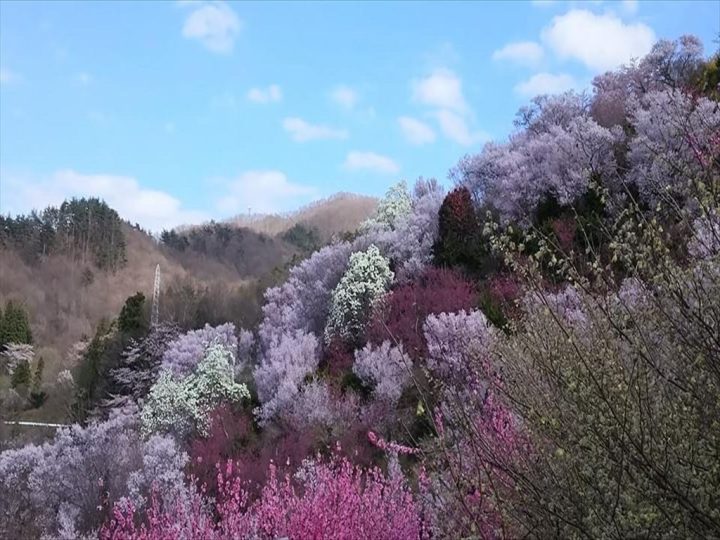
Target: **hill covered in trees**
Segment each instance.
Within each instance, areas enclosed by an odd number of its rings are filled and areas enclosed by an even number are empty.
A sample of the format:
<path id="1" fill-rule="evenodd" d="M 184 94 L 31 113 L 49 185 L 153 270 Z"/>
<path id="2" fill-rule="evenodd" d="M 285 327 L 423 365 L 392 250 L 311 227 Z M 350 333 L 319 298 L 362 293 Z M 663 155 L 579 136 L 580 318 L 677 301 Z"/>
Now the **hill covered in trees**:
<path id="1" fill-rule="evenodd" d="M 79 352 L 78 369 L 63 378 L 72 393 L 76 423 L 43 445 L 19 445 L 0 454 L 0 534 L 11 537 L 177 538 L 703 538 L 720 536 L 720 151 L 719 55 L 705 59 L 699 40 L 687 35 L 676 41 L 661 41 L 639 61 L 595 78 L 592 95 L 572 93 L 538 97 L 518 112 L 515 132 L 505 141 L 488 143 L 479 153 L 462 157 L 450 173 L 455 185 L 448 193 L 432 178 L 394 185 L 358 229 L 314 251 L 265 290 L 258 324 L 225 319 L 189 331 L 172 312 L 151 326 L 143 315 L 144 299 L 136 295 L 125 302 L 118 318 L 98 327 L 90 343 Z M 246 238 L 230 238 L 224 226 L 164 235 L 174 253 L 195 249 L 233 266 Z M 205 308 L 219 317 L 224 305 L 219 297 Z M 305 232 L 295 230 L 296 245 L 312 245 Z"/>
<path id="2" fill-rule="evenodd" d="M 44 382 L 51 397 L 64 392 L 57 378 L 62 371 L 78 369 L 78 351 L 86 347 L 100 326 L 118 316 L 126 300 L 140 291 L 149 299 L 152 295 L 155 266 L 160 264 L 162 279 L 161 314 L 162 320 L 173 320 L 186 330 L 232 320 L 238 326 L 253 326 L 259 321 L 263 290 L 285 275 L 289 266 L 305 257 L 324 243 L 322 234 L 312 226 L 297 224 L 276 237 L 231 224 L 213 222 L 182 230 L 163 231 L 159 239 L 122 220 L 115 211 L 98 199 L 72 199 L 55 208 L 14 217 L 0 217 L 0 265 L 3 269 L 0 284 L 0 302 L 8 302 L 22 309 L 35 335 L 35 341 L 20 352 L 35 366 L 41 357 L 44 364 Z M 68 414 L 67 407 L 57 407 L 51 402 L 41 410 L 24 411 L 22 417 L 61 420 Z M 11 374 L 6 367 L 0 382 L 7 391 L 11 381 Z M 2 363 L 15 366 L 15 359 L 3 357 Z M 144 304 L 144 318 L 149 317 L 149 305 Z M 17 409 L 18 399 L 12 398 L 12 409 Z"/>

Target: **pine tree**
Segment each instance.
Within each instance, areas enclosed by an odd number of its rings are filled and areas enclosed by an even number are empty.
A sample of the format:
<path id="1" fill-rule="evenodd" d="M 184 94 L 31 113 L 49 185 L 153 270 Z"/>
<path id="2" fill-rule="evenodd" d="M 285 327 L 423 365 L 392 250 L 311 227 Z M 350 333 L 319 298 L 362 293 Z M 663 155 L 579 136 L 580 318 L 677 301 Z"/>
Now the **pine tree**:
<path id="1" fill-rule="evenodd" d="M 15 369 L 12 376 L 11 380 L 11 384 L 12 388 L 16 388 L 19 386 L 26 386 L 30 384 L 32 376 L 29 362 L 25 361 L 21 361 Z"/>
<path id="2" fill-rule="evenodd" d="M 147 323 L 144 316 L 145 298 L 144 293 L 138 292 L 135 295 L 128 297 L 119 315 L 118 324 L 119 330 L 124 334 L 135 336 L 147 329 Z"/>
<path id="3" fill-rule="evenodd" d="M 0 326 L 0 345 L 4 346 L 9 343 L 28 344 L 32 343 L 32 335 L 27 314 L 21 305 L 17 304 L 10 299 L 6 305 L 2 319 L 2 323 Z"/>
<path id="4" fill-rule="evenodd" d="M 44 360 L 41 356 L 37 363 L 32 382 L 30 393 L 30 401 L 34 408 L 39 408 L 45 401 L 48 395 L 42 389 L 42 382 L 44 367 Z"/>
<path id="5" fill-rule="evenodd" d="M 42 356 L 38 360 L 36 367 L 33 377 L 33 384 L 32 382 L 33 388 L 39 389 L 42 383 L 43 374 L 44 370 L 44 360 Z"/>

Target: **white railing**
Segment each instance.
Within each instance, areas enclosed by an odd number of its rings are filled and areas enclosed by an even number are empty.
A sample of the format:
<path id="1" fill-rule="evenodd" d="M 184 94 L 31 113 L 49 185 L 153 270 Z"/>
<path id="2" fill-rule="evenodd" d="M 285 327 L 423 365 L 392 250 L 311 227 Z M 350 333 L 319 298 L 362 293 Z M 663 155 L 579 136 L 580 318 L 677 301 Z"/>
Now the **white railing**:
<path id="1" fill-rule="evenodd" d="M 57 428 L 70 426 L 68 424 L 48 423 L 37 422 L 27 421 L 4 421 L 5 426 L 6 425 L 33 426 L 36 427 L 48 427 Z"/>

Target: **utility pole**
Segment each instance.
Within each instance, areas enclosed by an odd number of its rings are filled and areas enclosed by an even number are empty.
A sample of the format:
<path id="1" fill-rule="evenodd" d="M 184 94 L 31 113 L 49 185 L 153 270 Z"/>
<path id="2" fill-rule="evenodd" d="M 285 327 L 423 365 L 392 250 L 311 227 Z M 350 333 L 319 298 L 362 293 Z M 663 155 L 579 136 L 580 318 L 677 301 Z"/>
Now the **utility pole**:
<path id="1" fill-rule="evenodd" d="M 153 295 L 151 317 L 151 326 L 156 326 L 159 321 L 159 304 L 161 276 L 160 271 L 160 266 L 161 265 L 157 264 L 155 274 Z"/>

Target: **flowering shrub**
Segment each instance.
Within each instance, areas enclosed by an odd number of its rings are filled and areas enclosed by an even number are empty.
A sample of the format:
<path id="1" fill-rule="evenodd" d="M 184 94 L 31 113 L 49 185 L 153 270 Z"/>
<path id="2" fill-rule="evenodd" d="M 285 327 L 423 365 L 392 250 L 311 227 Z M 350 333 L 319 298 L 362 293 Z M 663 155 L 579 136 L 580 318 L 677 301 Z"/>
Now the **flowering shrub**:
<path id="1" fill-rule="evenodd" d="M 394 274 L 390 269 L 388 260 L 381 255 L 377 247 L 372 245 L 364 252 L 354 253 L 350 258 L 348 269 L 333 292 L 330 304 L 330 311 L 325 332 L 325 339 L 328 344 L 336 336 L 349 341 L 354 341 L 361 335 L 374 301 L 382 295 L 393 280 Z"/>
<path id="2" fill-rule="evenodd" d="M 323 381 L 312 381 L 303 385 L 293 402 L 291 407 L 282 414 L 285 425 L 300 430 L 321 429 L 325 432 L 337 437 L 341 435 L 350 427 L 357 417 L 359 406 L 358 400 L 354 393 L 348 392 L 342 394 Z"/>
<path id="3" fill-rule="evenodd" d="M 190 456 L 189 465 L 189 471 L 199 486 L 204 488 L 209 495 L 215 495 L 217 491 L 217 474 L 216 465 L 231 459 L 235 459 L 243 452 L 243 447 L 249 443 L 252 432 L 252 418 L 245 413 L 237 412 L 230 406 L 223 404 L 213 411 L 209 416 L 208 423 L 209 427 L 205 436 L 200 435 L 191 441 L 189 451 Z"/>
<path id="4" fill-rule="evenodd" d="M 102 539 L 144 539 L 151 540 L 182 537 L 212 539 L 219 538 L 249 539 L 300 538 L 312 538 L 334 540 L 357 538 L 390 539 L 419 539 L 423 532 L 423 523 L 419 508 L 401 477 L 386 478 L 377 467 L 366 470 L 355 467 L 345 460 L 336 458 L 329 461 L 307 461 L 293 477 L 278 478 L 274 464 L 270 465 L 268 482 L 256 502 L 250 502 L 243 486 L 243 478 L 237 475 L 233 463 L 229 462 L 219 473 L 219 495 L 216 509 L 219 519 L 215 526 L 198 504 L 191 507 L 163 508 L 156 500 L 146 522 L 139 526 L 135 524 L 135 508 L 131 505 L 117 505 L 114 510 L 114 518 L 105 525 L 100 534 Z"/>
<path id="5" fill-rule="evenodd" d="M 557 278 L 569 284 L 556 291 L 548 291 L 539 268 L 552 255 L 538 230 L 527 238 L 542 247 L 530 257 L 506 234 L 495 243 L 530 293 L 523 305 L 523 318 L 508 334 L 499 337 L 491 357 L 503 369 L 497 397 L 516 405 L 514 412 L 530 444 L 532 458 L 502 463 L 512 478 L 516 495 L 505 499 L 503 515 L 532 534 L 599 537 L 682 536 L 712 536 L 718 529 L 720 514 L 717 510 L 718 476 L 713 473 L 720 430 L 712 419 L 720 416 L 717 369 L 712 359 L 720 352 L 713 334 L 718 325 L 719 271 L 717 258 L 703 259 L 677 257 L 671 227 L 665 227 L 667 215 L 680 222 L 674 225 L 690 231 L 695 220 L 691 209 L 705 207 L 708 215 L 717 211 L 718 200 L 701 196 L 666 189 L 654 210 L 630 205 L 616 224 L 601 230 L 608 253 L 590 251 L 587 264 L 564 258 L 554 265 Z M 604 256 L 616 264 L 606 266 Z"/>
<path id="6" fill-rule="evenodd" d="M 367 330 L 367 337 L 370 342 L 380 344 L 387 339 L 402 343 L 404 349 L 414 361 L 426 356 L 427 349 L 422 331 L 423 323 L 429 314 L 472 309 L 477 303 L 478 298 L 471 283 L 466 280 L 457 271 L 429 267 L 412 282 L 394 289 L 377 304 Z"/>
<path id="7" fill-rule="evenodd" d="M 150 392 L 141 413 L 142 427 L 144 433 L 164 431 L 185 435 L 195 428 L 203 433 L 207 430 L 209 413 L 222 402 L 236 402 L 243 398 L 250 397 L 245 385 L 234 382 L 232 363 L 233 354 L 221 346 L 211 346 L 195 371 L 183 379 L 178 379 L 169 371 L 164 371 Z"/>

